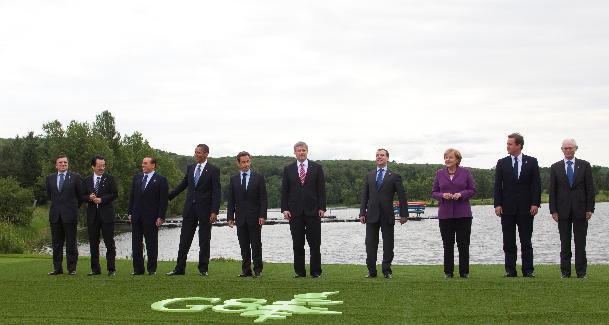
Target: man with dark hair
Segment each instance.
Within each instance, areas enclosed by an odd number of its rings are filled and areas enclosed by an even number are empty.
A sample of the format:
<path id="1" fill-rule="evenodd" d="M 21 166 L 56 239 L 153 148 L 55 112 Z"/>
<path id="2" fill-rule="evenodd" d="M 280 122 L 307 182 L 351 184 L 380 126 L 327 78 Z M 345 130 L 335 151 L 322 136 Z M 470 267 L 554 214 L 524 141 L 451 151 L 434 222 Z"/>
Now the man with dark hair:
<path id="1" fill-rule="evenodd" d="M 230 228 L 237 224 L 237 234 L 241 251 L 242 261 L 242 271 L 239 277 L 245 277 L 252 276 L 251 263 L 253 259 L 254 273 L 254 277 L 260 277 L 263 269 L 262 255 L 261 228 L 267 217 L 267 191 L 264 177 L 250 169 L 251 163 L 251 156 L 248 152 L 242 151 L 236 156 L 239 173 L 231 177 L 229 183 L 227 214 L 227 218 Z"/>
<path id="2" fill-rule="evenodd" d="M 146 267 L 149 275 L 155 275 L 157 269 L 158 247 L 158 229 L 164 223 L 168 202 L 168 183 L 166 178 L 155 171 L 157 164 L 155 157 L 148 156 L 143 158 L 142 163 L 142 172 L 133 176 L 129 199 L 128 212 L 129 221 L 132 226 L 132 242 L 133 270 L 132 275 L 144 275 L 143 239 L 145 241 L 148 260 Z"/>
<path id="3" fill-rule="evenodd" d="M 305 251 L 304 246 L 306 237 L 310 250 L 310 275 L 314 278 L 320 277 L 322 272 L 320 247 L 321 243 L 321 219 L 324 215 L 326 210 L 326 202 L 325 179 L 322 166 L 307 159 L 308 147 L 305 142 L 297 142 L 294 146 L 294 151 L 297 161 L 286 166 L 283 171 L 281 194 L 281 209 L 285 219 L 289 221 L 293 242 L 295 278 L 306 277 L 305 260 Z"/>
<path id="4" fill-rule="evenodd" d="M 79 174 L 68 171 L 68 156 L 61 155 L 56 158 L 55 163 L 56 172 L 47 176 L 46 181 L 46 192 L 51 204 L 49 211 L 49 219 L 51 231 L 53 254 L 53 271 L 48 273 L 50 275 L 56 275 L 63 274 L 62 262 L 63 260 L 63 247 L 65 242 L 66 250 L 67 269 L 69 275 L 76 275 L 76 271 L 78 255 L 77 242 L 76 240 L 79 209 L 84 192 L 82 184 L 82 180 Z"/>
<path id="5" fill-rule="evenodd" d="M 100 156 L 96 156 L 92 158 L 91 163 L 93 174 L 84 180 L 85 195 L 83 197 L 83 201 L 88 202 L 86 211 L 87 217 L 87 227 L 90 246 L 91 264 L 91 271 L 88 275 L 97 275 L 101 274 L 101 268 L 99 262 L 99 254 L 100 230 L 107 250 L 106 256 L 108 275 L 113 277 L 116 271 L 115 264 L 116 249 L 114 239 L 114 224 L 115 214 L 112 202 L 118 197 L 118 192 L 116 184 L 113 177 L 105 172 L 106 164 L 104 157 Z"/>
<path id="6" fill-rule="evenodd" d="M 196 163 L 188 166 L 183 179 L 169 195 L 170 200 L 174 198 L 187 188 L 182 217 L 182 224 L 177 261 L 174 270 L 166 274 L 171 276 L 184 275 L 185 271 L 187 258 L 197 226 L 199 227 L 199 258 L 198 269 L 201 276 L 208 276 L 208 267 L 210 256 L 210 245 L 212 224 L 216 222 L 221 200 L 220 171 L 217 167 L 207 162 L 209 147 L 204 144 L 200 144 L 195 147 L 194 156 Z"/>
<path id="7" fill-rule="evenodd" d="M 541 202 L 541 184 L 538 163 L 536 158 L 521 154 L 525 140 L 519 133 L 508 134 L 507 147 L 508 156 L 498 160 L 495 171 L 494 198 L 495 214 L 501 218 L 503 237 L 503 248 L 505 255 L 505 277 L 517 277 L 516 266 L 517 251 L 516 240 L 516 226 L 518 229 L 521 247 L 522 273 L 524 277 L 534 277 L 533 254 L 533 249 L 531 240 L 533 231 L 533 221 Z"/>
<path id="8" fill-rule="evenodd" d="M 572 139 L 565 139 L 562 143 L 561 149 L 565 158 L 553 164 L 550 169 L 549 206 L 552 217 L 558 224 L 561 245 L 560 256 L 560 267 L 563 278 L 569 278 L 571 274 L 571 260 L 572 256 L 571 245 L 572 234 L 575 246 L 575 270 L 578 278 L 585 278 L 587 273 L 586 242 L 588 223 L 594 213 L 595 205 L 595 196 L 592 175 L 592 168 L 589 162 L 579 158 L 575 159 L 575 154 L 578 148 L 576 141 Z"/>
<path id="9" fill-rule="evenodd" d="M 392 278 L 391 264 L 394 256 L 394 233 L 395 219 L 393 207 L 393 199 L 396 194 L 398 198 L 400 207 L 400 224 L 404 224 L 407 220 L 408 214 L 408 208 L 405 192 L 400 175 L 389 170 L 387 164 L 388 164 L 389 154 L 387 150 L 381 148 L 376 151 L 376 169 L 366 175 L 360 201 L 360 222 L 366 225 L 366 237 L 365 241 L 367 257 L 366 262 L 368 270 L 366 277 L 372 278 L 377 276 L 377 271 L 376 267 L 379 238 L 379 229 L 381 230 L 383 241 L 383 252 L 382 271 L 385 278 Z"/>

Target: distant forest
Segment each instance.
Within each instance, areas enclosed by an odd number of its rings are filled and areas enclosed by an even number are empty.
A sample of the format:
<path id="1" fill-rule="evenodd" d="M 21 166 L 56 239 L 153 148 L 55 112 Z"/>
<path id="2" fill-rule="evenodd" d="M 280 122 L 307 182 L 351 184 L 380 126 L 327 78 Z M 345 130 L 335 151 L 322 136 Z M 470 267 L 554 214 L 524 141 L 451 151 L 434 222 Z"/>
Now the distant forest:
<path id="1" fill-rule="evenodd" d="M 44 188 L 44 177 L 54 171 L 54 158 L 60 154 L 67 154 L 70 160 L 70 169 L 82 175 L 91 175 L 90 158 L 98 154 L 106 157 L 107 171 L 117 179 L 119 190 L 119 198 L 115 205 L 118 209 L 118 213 L 125 213 L 128 199 L 128 192 L 133 174 L 139 171 L 142 157 L 153 154 L 158 160 L 157 171 L 167 177 L 171 187 L 175 186 L 182 178 L 187 165 L 195 161 L 192 157 L 179 155 L 152 148 L 142 134 L 137 132 L 129 135 L 122 135 L 117 132 L 114 117 L 107 110 L 98 115 L 93 123 L 72 121 L 66 127 L 56 120 L 42 125 L 43 132 L 40 136 L 30 132 L 24 136 L 18 136 L 12 139 L 0 139 L 0 178 L 10 177 L 18 181 L 21 186 L 32 190 L 38 203 L 43 205 L 47 199 Z M 359 194 L 363 185 L 364 176 L 375 167 L 374 161 L 358 160 L 321 160 L 326 179 L 327 200 L 329 206 L 355 206 L 359 204 Z M 389 168 L 402 176 L 409 200 L 418 200 L 429 201 L 435 171 L 444 166 L 437 164 L 407 164 L 390 162 Z M 266 177 L 268 190 L 269 208 L 277 208 L 280 204 L 280 186 L 283 167 L 294 160 L 294 157 L 278 156 L 253 156 L 252 161 L 252 168 Z M 476 199 L 492 199 L 494 169 L 470 168 L 477 185 Z M 224 206 L 227 198 L 228 178 L 238 172 L 235 157 L 209 158 L 209 162 L 219 167 L 221 171 L 221 180 Z M 596 191 L 609 191 L 609 167 L 593 166 L 593 175 Z M 183 201 L 183 194 L 170 203 L 169 215 L 180 215 Z M 541 169 L 542 190 L 545 194 L 549 181 L 549 168 L 545 167 Z"/>

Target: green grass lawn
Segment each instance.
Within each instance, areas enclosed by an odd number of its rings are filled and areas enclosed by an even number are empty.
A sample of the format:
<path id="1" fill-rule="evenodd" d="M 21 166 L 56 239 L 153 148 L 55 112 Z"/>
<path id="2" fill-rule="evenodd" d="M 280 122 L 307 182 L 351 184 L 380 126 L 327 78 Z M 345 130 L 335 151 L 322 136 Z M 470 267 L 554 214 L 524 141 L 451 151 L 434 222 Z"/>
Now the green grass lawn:
<path id="1" fill-rule="evenodd" d="M 293 279 L 291 264 L 265 264 L 264 276 L 260 279 L 235 277 L 241 271 L 239 262 L 211 260 L 210 277 L 204 278 L 199 276 L 194 263 L 188 265 L 186 276 L 170 277 L 161 274 L 173 269 L 174 262 L 160 262 L 157 276 L 131 276 L 131 262 L 126 260 L 117 261 L 117 276 L 113 278 L 103 275 L 88 278 L 89 258 L 79 257 L 78 276 L 47 276 L 53 265 L 49 256 L 0 255 L 0 295 L 2 299 L 0 323 L 74 324 L 91 323 L 158 323 L 253 324 L 254 319 L 241 317 L 237 314 L 224 314 L 208 310 L 196 313 L 164 313 L 152 310 L 150 304 L 165 299 L 183 297 L 216 297 L 225 300 L 236 298 L 263 298 L 269 301 L 290 300 L 295 294 L 332 291 L 341 291 L 329 299 L 343 301 L 343 305 L 329 306 L 330 310 L 342 311 L 342 315 L 293 315 L 284 320 L 268 320 L 266 324 L 326 324 L 331 323 L 352 324 L 457 323 L 609 323 L 609 265 L 590 265 L 587 279 L 561 279 L 558 265 L 541 265 L 536 267 L 536 278 L 503 278 L 503 267 L 498 265 L 472 265 L 470 279 L 444 279 L 441 266 L 394 266 L 394 278 L 389 280 L 383 278 L 365 279 L 366 266 L 346 265 L 324 265 L 324 275 L 318 279 L 307 278 Z"/>

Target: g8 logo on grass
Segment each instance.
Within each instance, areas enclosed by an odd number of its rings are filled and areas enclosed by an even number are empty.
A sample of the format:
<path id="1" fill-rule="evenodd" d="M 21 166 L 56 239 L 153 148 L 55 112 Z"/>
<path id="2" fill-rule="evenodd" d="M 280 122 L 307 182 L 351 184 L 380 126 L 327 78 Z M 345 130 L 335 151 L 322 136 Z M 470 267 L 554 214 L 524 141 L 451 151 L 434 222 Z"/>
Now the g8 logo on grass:
<path id="1" fill-rule="evenodd" d="M 212 312 L 235 314 L 239 314 L 239 316 L 255 318 L 254 322 L 259 323 L 268 320 L 282 320 L 289 316 L 296 315 L 339 315 L 343 312 L 328 310 L 327 306 L 340 305 L 344 301 L 334 301 L 327 298 L 331 295 L 340 293 L 336 291 L 334 292 L 308 293 L 294 295 L 293 299 L 286 301 L 276 301 L 271 304 L 267 304 L 267 299 L 249 298 L 235 298 L 223 301 L 220 305 L 221 298 L 196 297 L 176 298 L 168 299 L 156 302 L 151 305 L 151 309 L 161 312 L 176 313 L 195 313 L 204 312 L 210 308 Z M 178 304 L 184 304 L 184 308 L 173 308 L 170 306 Z"/>

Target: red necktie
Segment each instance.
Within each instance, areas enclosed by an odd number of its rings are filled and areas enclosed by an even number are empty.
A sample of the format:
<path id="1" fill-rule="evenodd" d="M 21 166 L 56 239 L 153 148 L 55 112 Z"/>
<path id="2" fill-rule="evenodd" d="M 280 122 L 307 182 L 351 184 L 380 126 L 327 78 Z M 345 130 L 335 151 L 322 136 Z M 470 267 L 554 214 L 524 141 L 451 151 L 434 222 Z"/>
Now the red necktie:
<path id="1" fill-rule="evenodd" d="M 305 170 L 304 169 L 304 165 L 302 162 L 300 165 L 299 176 L 301 183 L 301 185 L 304 185 L 306 174 Z"/>

